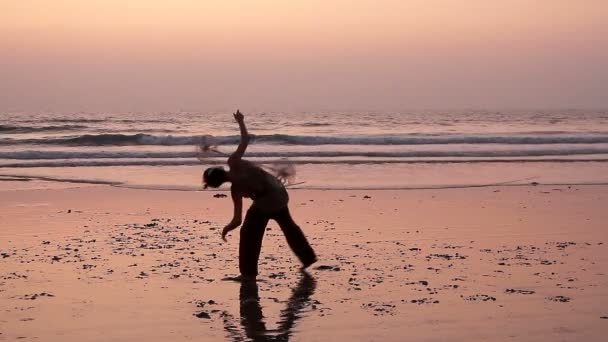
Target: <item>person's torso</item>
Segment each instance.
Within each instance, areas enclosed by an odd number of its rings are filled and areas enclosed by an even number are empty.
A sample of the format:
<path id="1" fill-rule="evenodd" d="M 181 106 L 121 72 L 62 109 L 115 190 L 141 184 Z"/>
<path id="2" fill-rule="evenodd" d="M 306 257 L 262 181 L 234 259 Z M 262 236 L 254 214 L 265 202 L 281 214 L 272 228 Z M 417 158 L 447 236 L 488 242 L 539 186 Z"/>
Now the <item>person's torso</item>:
<path id="1" fill-rule="evenodd" d="M 254 201 L 253 205 L 260 209 L 270 212 L 282 209 L 287 205 L 288 199 L 287 191 L 282 183 L 274 176 L 261 168 L 250 162 L 245 160 L 241 160 L 231 168 L 232 187 L 244 197 L 250 198 Z"/>

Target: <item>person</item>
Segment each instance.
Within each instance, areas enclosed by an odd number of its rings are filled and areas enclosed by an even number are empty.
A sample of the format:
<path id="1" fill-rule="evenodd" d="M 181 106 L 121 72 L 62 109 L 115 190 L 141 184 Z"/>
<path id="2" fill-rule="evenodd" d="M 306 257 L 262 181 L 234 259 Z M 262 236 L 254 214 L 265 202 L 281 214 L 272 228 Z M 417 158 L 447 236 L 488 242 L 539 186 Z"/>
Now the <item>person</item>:
<path id="1" fill-rule="evenodd" d="M 226 235 L 241 225 L 239 247 L 239 268 L 241 275 L 237 280 L 254 280 L 258 274 L 258 263 L 263 236 L 267 225 L 271 218 L 277 222 L 286 238 L 288 245 L 302 263 L 302 270 L 317 261 L 316 254 L 308 242 L 301 229 L 292 219 L 288 206 L 289 197 L 286 188 L 280 180 L 260 167 L 249 161 L 242 159 L 250 139 L 244 120 L 244 115 L 238 110 L 233 115 L 239 126 L 241 139 L 237 149 L 228 159 L 229 170 L 227 171 L 222 167 L 211 167 L 206 169 L 203 174 L 203 180 L 206 187 L 217 188 L 226 182 L 231 182 L 231 196 L 234 206 L 233 218 L 223 229 L 221 235 L 223 240 L 226 241 Z M 242 222 L 243 197 L 250 198 L 253 202 Z"/>

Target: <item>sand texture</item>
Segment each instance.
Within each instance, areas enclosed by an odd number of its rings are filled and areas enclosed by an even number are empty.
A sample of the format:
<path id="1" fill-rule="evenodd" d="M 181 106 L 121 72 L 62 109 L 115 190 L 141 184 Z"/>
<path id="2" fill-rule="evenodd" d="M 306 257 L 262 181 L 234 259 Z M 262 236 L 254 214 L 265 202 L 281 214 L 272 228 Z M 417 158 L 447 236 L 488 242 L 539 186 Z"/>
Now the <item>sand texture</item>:
<path id="1" fill-rule="evenodd" d="M 229 235 L 227 244 L 220 241 L 220 229 L 231 219 L 231 202 L 224 192 L 189 192 L 124 189 L 107 186 L 90 186 L 68 189 L 0 191 L 0 341 L 244 341 L 406 341 L 603 341 L 608 330 L 608 186 L 512 186 L 461 189 L 394 191 L 333 191 L 291 190 L 291 211 L 320 257 L 305 275 L 298 271 L 300 265 L 288 247 L 278 226 L 271 221 L 265 236 L 260 263 L 260 280 L 252 285 L 221 280 L 238 274 L 238 230 Z"/>

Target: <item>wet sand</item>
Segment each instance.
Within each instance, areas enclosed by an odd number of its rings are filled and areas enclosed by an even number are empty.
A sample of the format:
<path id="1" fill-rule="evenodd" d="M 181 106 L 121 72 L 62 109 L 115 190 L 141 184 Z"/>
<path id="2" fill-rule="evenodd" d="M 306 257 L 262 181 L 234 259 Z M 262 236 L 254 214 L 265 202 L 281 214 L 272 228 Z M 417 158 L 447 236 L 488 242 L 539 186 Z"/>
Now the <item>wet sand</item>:
<path id="1" fill-rule="evenodd" d="M 165 341 L 278 340 L 311 341 L 343 340 L 362 341 L 477 341 L 602 341 L 608 328 L 608 186 L 572 186 L 517 186 L 411 191 L 291 190 L 291 210 L 321 259 L 303 275 L 298 270 L 300 265 L 289 250 L 277 224 L 271 221 L 265 238 L 260 261 L 260 280 L 255 284 L 243 284 L 221 280 L 238 274 L 238 231 L 233 232 L 223 244 L 220 238 L 221 227 L 231 218 L 231 202 L 224 192 L 151 191 L 94 186 L 66 189 L 0 191 L 0 341 L 27 340 L 50 341 Z"/>

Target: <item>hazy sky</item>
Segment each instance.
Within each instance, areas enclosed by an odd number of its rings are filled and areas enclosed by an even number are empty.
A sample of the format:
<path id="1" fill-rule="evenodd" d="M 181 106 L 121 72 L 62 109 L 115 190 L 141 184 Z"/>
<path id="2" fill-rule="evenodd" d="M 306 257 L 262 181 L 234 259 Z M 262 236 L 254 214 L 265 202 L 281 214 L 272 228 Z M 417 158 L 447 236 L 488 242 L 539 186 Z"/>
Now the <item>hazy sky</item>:
<path id="1" fill-rule="evenodd" d="M 249 110 L 393 110 L 413 108 L 453 108 L 608 107 L 608 0 L 102 0 L 0 0 L 0 111 L 159 111 L 232 109 L 237 107 Z"/>

